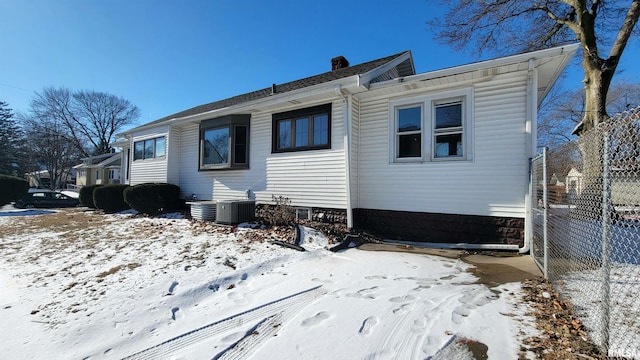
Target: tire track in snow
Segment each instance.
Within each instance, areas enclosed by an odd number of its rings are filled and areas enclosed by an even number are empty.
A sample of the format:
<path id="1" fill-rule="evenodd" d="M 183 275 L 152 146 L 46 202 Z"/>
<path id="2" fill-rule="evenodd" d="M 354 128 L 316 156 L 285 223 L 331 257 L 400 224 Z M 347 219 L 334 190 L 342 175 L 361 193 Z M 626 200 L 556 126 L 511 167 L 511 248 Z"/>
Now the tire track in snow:
<path id="1" fill-rule="evenodd" d="M 416 358 L 425 357 L 423 346 L 428 337 L 428 331 L 436 322 L 443 319 L 441 315 L 444 309 L 449 306 L 460 297 L 461 293 L 454 293 L 439 299 L 435 306 L 425 306 L 429 302 L 413 292 L 414 296 L 409 294 L 390 298 L 389 301 L 400 305 L 391 312 L 384 316 L 382 323 L 390 324 L 382 340 L 378 342 L 376 347 L 365 359 L 408 358 Z M 418 282 L 425 279 L 412 278 L 411 280 Z M 410 332 L 402 331 L 408 327 L 412 328 Z"/>
<path id="2" fill-rule="evenodd" d="M 169 355 L 189 346 L 195 344 L 215 335 L 223 333 L 251 323 L 257 320 L 263 320 L 276 314 L 281 314 L 281 318 L 275 317 L 283 322 L 300 310 L 305 307 L 313 300 L 324 293 L 321 285 L 285 297 L 262 305 L 191 331 L 178 336 L 124 358 L 122 360 L 135 359 L 145 360 L 160 359 L 166 359 Z"/>

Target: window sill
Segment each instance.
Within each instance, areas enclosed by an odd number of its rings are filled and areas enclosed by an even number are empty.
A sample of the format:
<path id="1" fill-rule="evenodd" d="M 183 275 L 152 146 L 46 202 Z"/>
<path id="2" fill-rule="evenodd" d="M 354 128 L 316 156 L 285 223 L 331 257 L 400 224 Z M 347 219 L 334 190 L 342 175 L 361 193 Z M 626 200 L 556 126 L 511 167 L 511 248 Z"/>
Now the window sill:
<path id="1" fill-rule="evenodd" d="M 166 156 L 162 156 L 164 157 L 151 158 L 141 159 L 135 159 L 134 158 L 133 163 L 140 162 L 145 162 L 145 161 L 149 162 L 158 161 L 162 161 L 166 160 Z"/>
<path id="2" fill-rule="evenodd" d="M 200 171 L 219 171 L 238 170 L 249 170 L 249 166 L 247 165 L 235 165 L 233 166 L 229 165 L 224 165 L 226 166 L 221 166 L 201 167 L 197 170 Z"/>

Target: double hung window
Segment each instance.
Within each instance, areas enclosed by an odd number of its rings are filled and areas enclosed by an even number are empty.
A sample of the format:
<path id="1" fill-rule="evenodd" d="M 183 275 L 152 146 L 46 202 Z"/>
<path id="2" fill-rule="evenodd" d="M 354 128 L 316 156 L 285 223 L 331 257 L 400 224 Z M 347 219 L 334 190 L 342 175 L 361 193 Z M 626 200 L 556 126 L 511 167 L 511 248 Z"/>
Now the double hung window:
<path id="1" fill-rule="evenodd" d="M 460 98 L 449 102 L 438 102 L 434 104 L 434 158 L 459 158 L 463 156 L 463 141 L 464 129 L 462 121 L 463 119 L 463 114 L 462 110 L 463 102 Z"/>
<path id="2" fill-rule="evenodd" d="M 391 122 L 390 156 L 392 162 L 419 162 L 453 160 L 468 160 L 472 159 L 471 148 L 472 133 L 471 135 L 472 93 L 471 89 L 462 89 L 416 98 L 396 100 L 391 102 L 390 116 Z"/>

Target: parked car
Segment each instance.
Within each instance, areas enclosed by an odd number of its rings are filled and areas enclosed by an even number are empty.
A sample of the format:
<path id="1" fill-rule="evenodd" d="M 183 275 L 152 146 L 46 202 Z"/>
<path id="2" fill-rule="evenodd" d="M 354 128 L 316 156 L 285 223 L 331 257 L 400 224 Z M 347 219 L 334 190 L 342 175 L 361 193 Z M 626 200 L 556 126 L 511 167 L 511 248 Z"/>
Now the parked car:
<path id="1" fill-rule="evenodd" d="M 34 191 L 31 191 L 21 199 L 15 202 L 14 206 L 20 208 L 45 208 L 68 207 L 74 207 L 79 205 L 79 199 L 68 196 L 59 192 L 43 190 L 38 190 Z"/>

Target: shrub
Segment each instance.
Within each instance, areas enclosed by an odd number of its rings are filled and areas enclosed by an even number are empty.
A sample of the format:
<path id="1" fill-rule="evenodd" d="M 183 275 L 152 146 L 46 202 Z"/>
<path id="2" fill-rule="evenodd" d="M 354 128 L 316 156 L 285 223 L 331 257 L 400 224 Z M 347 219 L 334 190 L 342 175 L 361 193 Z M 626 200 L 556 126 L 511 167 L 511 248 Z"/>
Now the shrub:
<path id="1" fill-rule="evenodd" d="M 113 184 L 97 187 L 93 190 L 93 202 L 96 208 L 101 209 L 108 213 L 112 213 L 128 209 L 131 207 L 124 201 L 124 190 L 130 186 L 122 184 Z"/>
<path id="2" fill-rule="evenodd" d="M 0 206 L 6 205 L 12 201 L 18 200 L 22 198 L 28 192 L 29 186 L 28 182 L 24 179 L 16 177 L 5 175 L 0 175 Z"/>
<path id="3" fill-rule="evenodd" d="M 90 185 L 88 186 L 84 186 L 80 189 L 79 193 L 79 197 L 80 203 L 84 206 L 95 209 L 96 207 L 93 196 L 95 188 L 100 187 L 104 185 Z"/>
<path id="4" fill-rule="evenodd" d="M 124 191 L 124 199 L 127 204 L 140 213 L 151 215 L 155 215 L 161 213 L 180 209 L 180 189 L 177 185 L 164 183 L 145 183 L 126 188 Z"/>
<path id="5" fill-rule="evenodd" d="M 263 217 L 266 222 L 271 226 L 279 226 L 286 225 L 292 222 L 295 217 L 293 209 L 290 205 L 291 203 L 290 199 L 286 197 L 282 196 L 276 196 L 272 195 L 272 199 L 275 203 L 275 206 L 271 206 L 267 205 L 266 206 L 263 212 Z"/>

